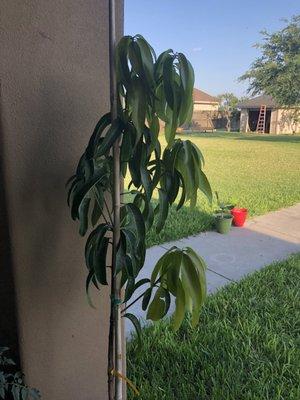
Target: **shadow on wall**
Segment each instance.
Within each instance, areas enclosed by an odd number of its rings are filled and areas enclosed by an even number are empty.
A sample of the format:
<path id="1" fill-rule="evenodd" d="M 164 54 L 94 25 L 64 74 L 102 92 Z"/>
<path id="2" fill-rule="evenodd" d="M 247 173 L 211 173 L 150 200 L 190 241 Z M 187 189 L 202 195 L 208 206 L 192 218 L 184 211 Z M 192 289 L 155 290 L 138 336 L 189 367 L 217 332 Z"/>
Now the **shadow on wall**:
<path id="1" fill-rule="evenodd" d="M 73 282 L 79 282 L 85 274 L 82 247 L 73 245 L 79 240 L 76 224 L 71 220 L 66 200 L 65 183 L 73 172 L 88 137 L 96 122 L 95 106 L 87 107 L 94 99 L 90 98 L 84 79 L 74 80 L 73 76 L 63 75 L 49 75 L 39 83 L 34 96 L 18 105 L 22 112 L 17 128 L 22 152 L 15 171 L 10 171 L 10 176 L 13 175 L 13 201 L 17 214 L 13 215 L 14 226 L 18 226 L 16 237 L 18 249 L 18 285 L 21 285 L 22 295 L 30 312 L 29 319 L 35 322 L 35 328 L 43 330 L 42 340 L 46 340 L 50 346 L 55 343 L 57 332 L 53 329 L 53 325 L 63 326 L 67 310 L 71 314 L 75 305 L 74 299 L 78 299 L 78 287 Z M 84 289 L 80 301 L 85 305 Z M 49 356 L 55 353 L 50 349 L 47 362 L 51 362 Z M 86 93 L 86 96 L 78 96 L 78 93 Z M 21 274 L 22 269 L 26 270 L 26 274 Z M 82 260 L 82 269 L 78 260 Z"/>
<path id="2" fill-rule="evenodd" d="M 10 348 L 10 355 L 14 360 L 19 368 L 20 364 L 17 328 L 17 323 L 15 297 L 15 291 L 13 275 L 12 261 L 9 230 L 9 225 L 7 212 L 4 174 L 3 133 L 1 105 L 1 81 L 0 83 L 0 184 L 2 189 L 0 191 L 0 346 L 6 346 Z"/>

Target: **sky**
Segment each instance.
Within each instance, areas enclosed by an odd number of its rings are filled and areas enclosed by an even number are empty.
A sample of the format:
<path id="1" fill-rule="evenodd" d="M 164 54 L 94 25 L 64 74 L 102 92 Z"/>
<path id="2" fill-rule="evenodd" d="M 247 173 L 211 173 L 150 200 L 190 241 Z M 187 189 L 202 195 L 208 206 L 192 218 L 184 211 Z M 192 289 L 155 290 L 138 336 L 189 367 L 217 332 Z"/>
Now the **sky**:
<path id="1" fill-rule="evenodd" d="M 212 95 L 216 95 L 226 92 L 232 92 L 239 97 L 246 95 L 247 83 L 240 83 L 236 80 L 246 71 L 254 60 L 259 55 L 259 51 L 252 46 L 261 40 L 260 31 L 264 29 L 272 32 L 282 28 L 286 24 L 281 20 L 300 13 L 300 0 L 164 0 L 125 0 L 125 34 L 133 35 L 138 33 L 143 35 L 150 43 L 158 53 L 170 48 L 178 52 L 182 52 L 190 59 L 195 71 L 195 87 L 205 91 Z"/>

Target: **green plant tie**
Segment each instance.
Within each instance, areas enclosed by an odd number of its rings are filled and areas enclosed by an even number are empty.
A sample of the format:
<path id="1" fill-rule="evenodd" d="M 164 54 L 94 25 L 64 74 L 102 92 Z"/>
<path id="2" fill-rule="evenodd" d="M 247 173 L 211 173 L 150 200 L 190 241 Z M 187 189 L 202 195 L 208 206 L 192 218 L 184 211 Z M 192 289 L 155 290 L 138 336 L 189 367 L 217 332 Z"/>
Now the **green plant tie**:
<path id="1" fill-rule="evenodd" d="M 111 296 L 111 301 L 114 307 L 115 306 L 122 304 L 122 300 L 119 298 L 118 298 Z"/>

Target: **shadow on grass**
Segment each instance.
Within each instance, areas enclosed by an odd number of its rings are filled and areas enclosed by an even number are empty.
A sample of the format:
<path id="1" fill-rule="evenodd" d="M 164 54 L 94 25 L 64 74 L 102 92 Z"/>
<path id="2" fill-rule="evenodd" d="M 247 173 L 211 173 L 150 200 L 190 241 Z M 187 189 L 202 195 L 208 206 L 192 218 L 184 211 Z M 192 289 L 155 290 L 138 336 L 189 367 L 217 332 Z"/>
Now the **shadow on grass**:
<path id="1" fill-rule="evenodd" d="M 300 143 L 300 135 L 270 135 L 267 134 L 263 135 L 256 135 L 251 136 L 249 135 L 245 136 L 239 135 L 241 136 L 234 138 L 237 140 L 244 140 L 257 141 L 274 142 L 295 143 Z"/>
<path id="2" fill-rule="evenodd" d="M 232 138 L 238 138 L 242 136 L 243 135 L 238 132 L 226 132 L 222 131 L 208 132 L 187 131 L 185 132 L 181 132 L 176 135 L 180 137 L 182 137 L 186 139 L 189 137 L 208 138 L 217 138 L 221 139 Z"/>
<path id="3" fill-rule="evenodd" d="M 206 133 L 202 132 L 184 132 L 177 135 L 187 140 L 189 137 L 206 138 L 228 139 L 257 141 L 274 142 L 296 143 L 300 143 L 300 135 L 291 134 L 281 135 L 269 135 L 271 134 L 258 135 L 254 133 L 248 133 L 230 132 L 219 131 L 210 133 L 210 132 Z"/>
<path id="4" fill-rule="evenodd" d="M 152 246 L 179 239 L 205 231 L 212 229 L 214 220 L 212 214 L 198 208 L 191 209 L 190 207 L 183 207 L 178 211 L 176 211 L 176 206 L 172 206 L 170 209 L 168 218 L 162 231 L 157 235 L 155 228 L 156 224 L 154 222 L 154 225 L 148 233 L 146 241 L 148 248 Z"/>

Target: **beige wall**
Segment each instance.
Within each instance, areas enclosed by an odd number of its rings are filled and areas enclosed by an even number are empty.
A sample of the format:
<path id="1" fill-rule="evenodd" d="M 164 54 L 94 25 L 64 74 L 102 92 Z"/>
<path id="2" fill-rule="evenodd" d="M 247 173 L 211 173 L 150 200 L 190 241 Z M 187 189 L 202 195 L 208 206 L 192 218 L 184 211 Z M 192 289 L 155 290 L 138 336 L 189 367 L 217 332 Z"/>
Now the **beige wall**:
<path id="1" fill-rule="evenodd" d="M 65 182 L 74 170 L 78 159 L 99 116 L 108 109 L 108 0 L 38 0 L 2 0 L 1 5 L 1 55 L 0 59 L 2 124 L 2 153 L 5 175 L 7 203 L 17 299 L 17 308 L 22 366 L 29 384 L 41 389 L 43 400 L 85 400 L 106 399 L 106 354 L 108 326 L 108 294 L 103 290 L 101 296 L 94 296 L 98 309 L 93 311 L 86 303 L 84 285 L 86 274 L 83 255 L 84 243 L 77 233 L 77 224 L 71 221 L 66 203 Z M 122 2 L 117 2 L 119 6 L 118 29 L 122 30 Z"/>
<path id="2" fill-rule="evenodd" d="M 271 124 L 273 121 L 272 129 L 271 133 L 282 134 L 300 133 L 300 123 L 295 123 L 295 119 L 293 118 L 295 111 L 296 110 L 289 110 L 280 109 L 272 111 L 272 113 Z M 274 118 L 273 116 L 274 113 Z"/>
<path id="3" fill-rule="evenodd" d="M 218 111 L 218 103 L 214 104 L 215 103 L 198 102 L 194 102 L 194 111 Z"/>

